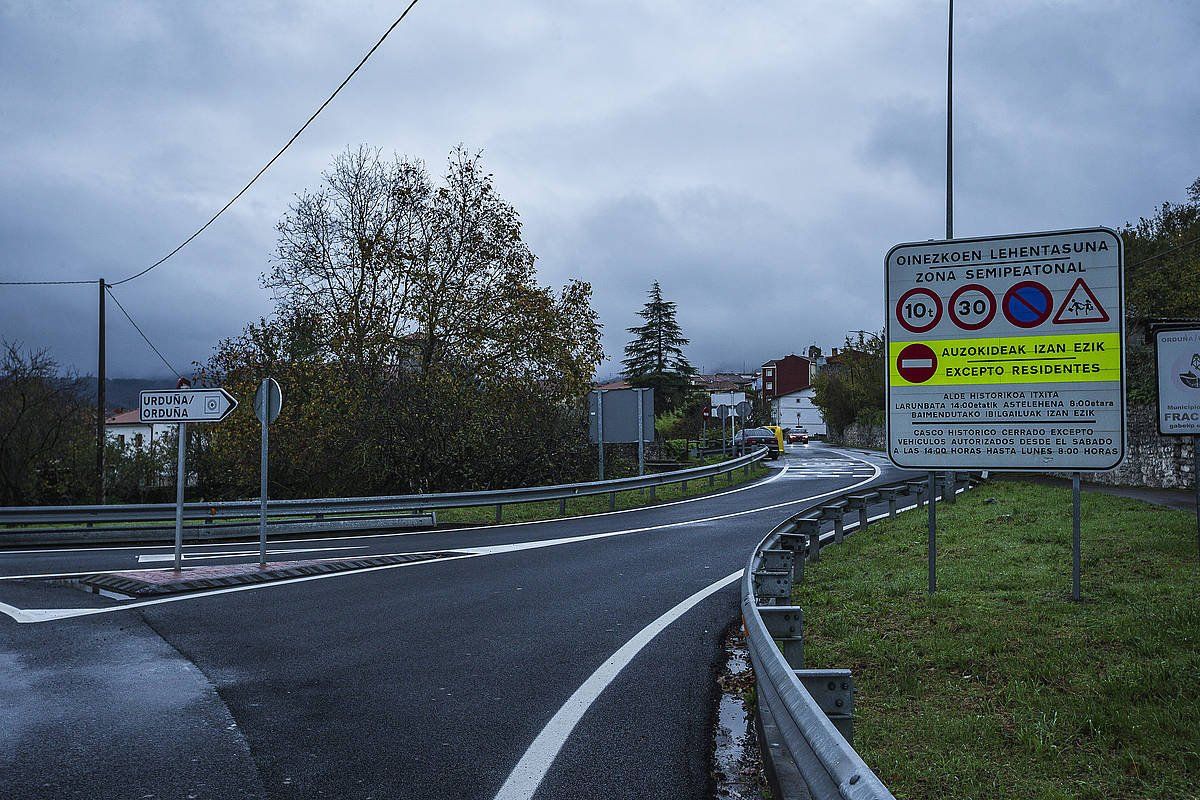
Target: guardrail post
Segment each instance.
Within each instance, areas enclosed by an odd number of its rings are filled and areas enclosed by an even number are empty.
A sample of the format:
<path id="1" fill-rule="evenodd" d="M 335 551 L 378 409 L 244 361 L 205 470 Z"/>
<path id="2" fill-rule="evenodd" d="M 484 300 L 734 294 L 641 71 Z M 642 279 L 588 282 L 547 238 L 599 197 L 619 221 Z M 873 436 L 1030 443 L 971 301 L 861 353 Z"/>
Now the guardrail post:
<path id="1" fill-rule="evenodd" d="M 502 520 L 502 504 L 495 504 L 495 522 L 499 524 Z"/>
<path id="2" fill-rule="evenodd" d="M 802 669 L 804 661 L 803 628 L 803 612 L 800 606 L 765 606 L 758 609 L 765 626 L 770 636 L 779 643 L 781 651 L 789 666 L 795 669 Z"/>
<path id="3" fill-rule="evenodd" d="M 802 584 L 804 575 L 804 565 L 807 557 L 809 542 L 809 537 L 805 534 L 790 532 L 779 533 L 778 547 L 789 550 L 793 553 L 792 568 L 792 577 L 794 585 Z"/>
<path id="4" fill-rule="evenodd" d="M 807 517 L 795 520 L 799 532 L 807 537 L 808 541 L 807 553 L 809 562 L 815 562 L 819 561 L 820 555 L 820 530 L 822 522 L 821 518 L 817 517 Z"/>
<path id="5" fill-rule="evenodd" d="M 821 516 L 834 522 L 834 544 L 842 544 L 844 537 L 844 529 L 843 525 L 844 511 L 847 501 L 838 501 L 821 507 Z"/>
<path id="6" fill-rule="evenodd" d="M 791 589 L 791 565 L 789 561 L 785 567 L 781 566 L 771 569 L 761 567 L 753 572 L 752 576 L 755 597 L 758 604 L 784 605 L 790 601 Z M 764 558 L 769 553 L 787 553 L 790 557 L 789 551 L 763 551 Z"/>
<path id="7" fill-rule="evenodd" d="M 656 486 L 649 486 L 649 496 L 651 501 L 656 501 Z"/>
<path id="8" fill-rule="evenodd" d="M 869 523 L 869 517 L 868 510 L 870 505 L 879 499 L 879 492 L 872 491 L 847 496 L 850 508 L 858 510 L 858 530 L 861 531 L 865 529 Z"/>
<path id="9" fill-rule="evenodd" d="M 957 475 L 953 470 L 945 474 L 943 482 L 942 501 L 948 504 L 954 504 L 956 500 Z"/>
<path id="10" fill-rule="evenodd" d="M 688 488 L 688 480 L 684 480 L 680 483 L 682 484 L 681 493 L 686 495 Z"/>
<path id="11" fill-rule="evenodd" d="M 709 484 L 710 488 L 715 487 L 715 480 L 716 476 L 714 475 L 710 475 L 709 478 Z"/>
<path id="12" fill-rule="evenodd" d="M 924 481 L 911 481 L 907 483 L 910 493 L 915 493 L 917 500 L 917 508 L 922 508 L 929 499 L 925 496 L 927 493 L 927 483 Z"/>
<path id="13" fill-rule="evenodd" d="M 855 690 L 850 669 L 816 669 L 810 670 L 798 669 L 794 672 L 805 688 L 848 743 L 853 744 L 853 701 Z"/>
<path id="14" fill-rule="evenodd" d="M 610 511 L 614 511 L 616 507 L 616 492 L 609 492 L 609 507 Z"/>
<path id="15" fill-rule="evenodd" d="M 559 516 L 566 516 L 566 497 L 559 498 L 558 511 Z"/>

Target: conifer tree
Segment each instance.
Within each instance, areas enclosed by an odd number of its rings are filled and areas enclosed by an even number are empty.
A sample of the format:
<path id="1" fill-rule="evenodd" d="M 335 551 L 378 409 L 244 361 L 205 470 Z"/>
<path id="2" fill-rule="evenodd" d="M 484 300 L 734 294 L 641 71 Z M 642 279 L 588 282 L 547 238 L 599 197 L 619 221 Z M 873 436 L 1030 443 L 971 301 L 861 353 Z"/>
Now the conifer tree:
<path id="1" fill-rule="evenodd" d="M 644 324 L 626 329 L 635 337 L 625 346 L 624 374 L 634 386 L 654 387 L 657 410 L 670 410 L 678 406 L 686 396 L 690 378 L 696 371 L 683 353 L 683 347 L 689 343 L 676 319 L 676 303 L 664 299 L 659 282 L 655 280 L 649 292 L 649 298 L 639 315 L 645 320 Z"/>

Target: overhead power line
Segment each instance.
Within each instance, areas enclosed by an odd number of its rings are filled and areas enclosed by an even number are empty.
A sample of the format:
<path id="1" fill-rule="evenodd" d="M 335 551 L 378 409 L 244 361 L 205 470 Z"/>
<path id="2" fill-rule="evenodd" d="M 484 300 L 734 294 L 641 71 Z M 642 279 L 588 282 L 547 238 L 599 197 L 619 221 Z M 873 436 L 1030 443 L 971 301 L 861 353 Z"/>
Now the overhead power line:
<path id="1" fill-rule="evenodd" d="M 126 318 L 150 348 L 170 371 L 178 377 L 182 379 L 183 377 L 171 364 L 158 349 L 119 301 L 111 289 L 111 285 L 106 284 L 105 288 L 108 294 Z"/>
<path id="2" fill-rule="evenodd" d="M 0 285 L 7 285 L 11 286 L 24 285 L 62 285 L 95 284 L 96 280 L 62 280 L 40 281 L 0 281 Z"/>
<path id="3" fill-rule="evenodd" d="M 1134 263 L 1129 267 L 1136 267 L 1170 254 L 1189 246 L 1200 242 L 1200 235 L 1173 247 L 1167 249 Z"/>
<path id="4" fill-rule="evenodd" d="M 246 192 L 274 163 L 333 100 L 395 29 L 405 18 L 419 0 L 412 0 L 406 8 L 330 95 L 279 150 L 250 180 L 247 184 L 199 228 L 159 260 L 138 272 L 111 284 L 117 286 L 126 283 L 142 276 L 164 263 L 190 243 L 212 224 Z"/>

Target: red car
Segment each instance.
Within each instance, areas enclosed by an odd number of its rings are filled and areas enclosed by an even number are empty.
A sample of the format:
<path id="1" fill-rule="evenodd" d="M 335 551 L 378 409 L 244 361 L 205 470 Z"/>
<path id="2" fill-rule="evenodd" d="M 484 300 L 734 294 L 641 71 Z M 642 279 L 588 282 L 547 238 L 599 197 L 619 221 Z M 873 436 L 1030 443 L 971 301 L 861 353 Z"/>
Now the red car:
<path id="1" fill-rule="evenodd" d="M 786 441 L 790 444 L 794 443 L 807 444 L 809 443 L 809 435 L 804 429 L 789 429 L 785 435 Z"/>

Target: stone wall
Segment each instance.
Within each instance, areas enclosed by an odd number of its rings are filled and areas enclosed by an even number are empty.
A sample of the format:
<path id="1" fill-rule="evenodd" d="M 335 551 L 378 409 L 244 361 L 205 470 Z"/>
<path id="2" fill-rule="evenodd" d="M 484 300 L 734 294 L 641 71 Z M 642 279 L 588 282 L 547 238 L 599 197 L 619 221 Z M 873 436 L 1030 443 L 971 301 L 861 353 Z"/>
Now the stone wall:
<path id="1" fill-rule="evenodd" d="M 1090 482 L 1114 485 L 1143 486 L 1158 488 L 1191 488 L 1195 486 L 1193 450 L 1193 437 L 1160 436 L 1157 431 L 1156 408 L 1150 407 L 1129 407 L 1127 414 L 1128 437 L 1126 459 L 1117 469 L 1106 472 L 1087 474 L 1085 479 Z M 1066 477 L 1070 473 L 1052 473 Z"/>
<path id="2" fill-rule="evenodd" d="M 840 437 L 830 433 L 828 440 L 831 444 L 839 446 L 877 450 L 885 450 L 885 433 L 882 426 L 872 426 L 855 423 L 847 427 Z"/>

